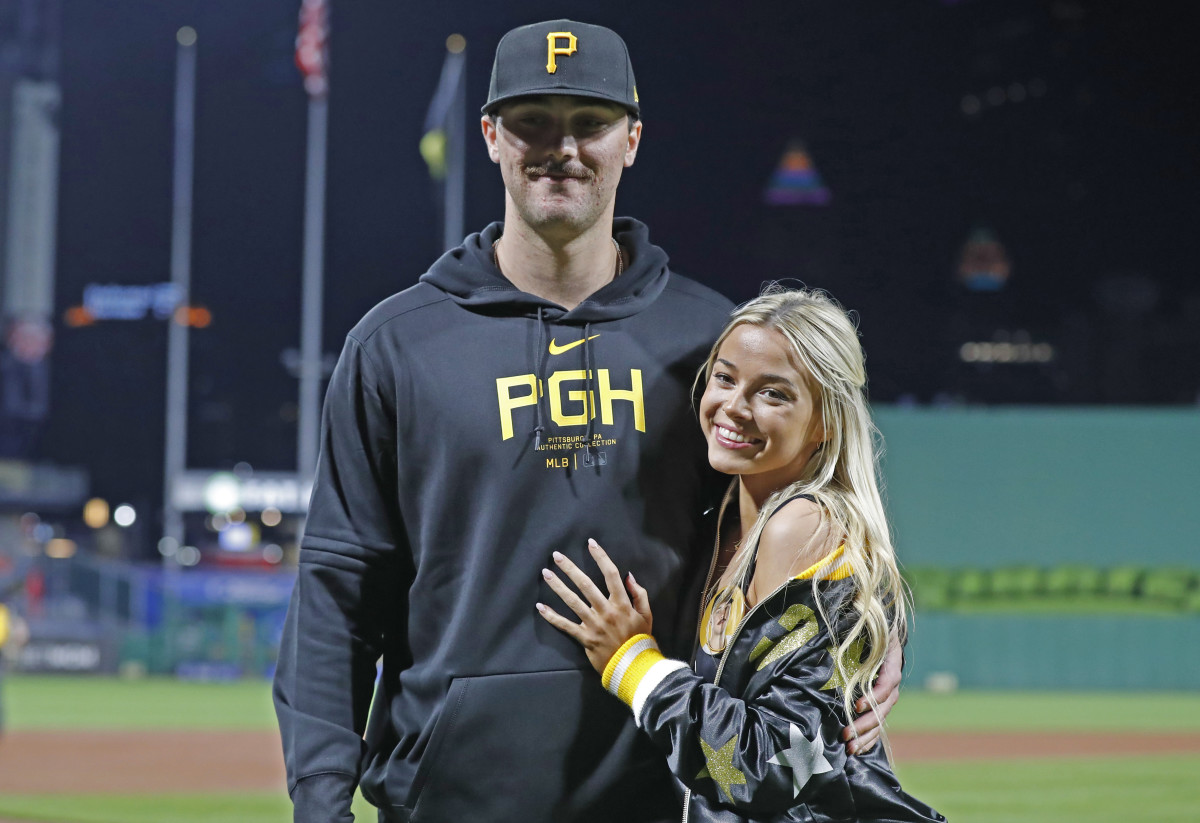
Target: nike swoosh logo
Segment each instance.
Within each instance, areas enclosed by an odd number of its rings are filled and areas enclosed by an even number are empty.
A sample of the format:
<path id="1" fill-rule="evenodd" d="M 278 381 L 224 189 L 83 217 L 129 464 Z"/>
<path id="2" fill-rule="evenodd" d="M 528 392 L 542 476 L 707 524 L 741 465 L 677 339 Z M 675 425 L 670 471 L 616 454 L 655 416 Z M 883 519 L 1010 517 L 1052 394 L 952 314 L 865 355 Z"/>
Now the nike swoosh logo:
<path id="1" fill-rule="evenodd" d="M 594 339 L 601 335 L 597 334 L 586 338 L 578 340 L 562 346 L 557 346 L 554 339 L 551 340 L 549 346 L 549 354 L 553 356 L 561 354 L 584 343 L 585 341 Z"/>

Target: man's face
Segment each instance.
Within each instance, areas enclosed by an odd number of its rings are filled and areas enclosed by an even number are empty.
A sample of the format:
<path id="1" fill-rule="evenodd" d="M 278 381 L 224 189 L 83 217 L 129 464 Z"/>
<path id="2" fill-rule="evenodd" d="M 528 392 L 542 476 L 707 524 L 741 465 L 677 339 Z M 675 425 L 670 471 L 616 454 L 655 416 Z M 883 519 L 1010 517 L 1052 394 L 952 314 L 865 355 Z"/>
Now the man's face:
<path id="1" fill-rule="evenodd" d="M 617 105 L 582 97 L 549 95 L 516 99 L 500 107 L 493 118 L 483 117 L 482 129 L 491 159 L 499 164 L 507 193 L 520 218 L 534 229 L 564 229 L 580 234 L 611 210 L 622 170 L 634 162 L 641 134 L 640 121 L 630 130 L 625 109 Z"/>

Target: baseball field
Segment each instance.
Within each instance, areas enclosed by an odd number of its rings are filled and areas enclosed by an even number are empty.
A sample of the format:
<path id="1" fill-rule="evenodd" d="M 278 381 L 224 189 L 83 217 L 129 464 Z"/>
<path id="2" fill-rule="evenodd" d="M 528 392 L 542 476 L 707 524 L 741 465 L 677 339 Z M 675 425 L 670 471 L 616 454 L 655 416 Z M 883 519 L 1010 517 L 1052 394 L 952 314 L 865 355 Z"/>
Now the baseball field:
<path id="1" fill-rule="evenodd" d="M 160 679 L 126 681 L 114 679 L 12 676 L 4 681 L 6 728 L 0 743 L 0 823 L 282 823 L 290 818 L 268 684 L 261 682 L 199 683 Z M 910 690 L 894 713 L 892 728 L 900 776 L 907 789 L 959 823 L 1126 823 L 1131 820 L 1178 823 L 1200 820 L 1200 694 L 1134 693 L 929 693 Z M 359 820 L 375 819 L 361 799 L 355 810 Z"/>

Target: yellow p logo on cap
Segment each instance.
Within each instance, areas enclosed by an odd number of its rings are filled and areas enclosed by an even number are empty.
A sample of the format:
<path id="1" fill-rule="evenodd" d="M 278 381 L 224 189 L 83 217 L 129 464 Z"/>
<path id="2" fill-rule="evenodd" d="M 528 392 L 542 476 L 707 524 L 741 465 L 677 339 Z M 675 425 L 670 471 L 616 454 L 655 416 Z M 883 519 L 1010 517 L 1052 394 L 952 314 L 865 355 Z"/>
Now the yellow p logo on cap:
<path id="1" fill-rule="evenodd" d="M 555 73 L 557 69 L 556 56 L 569 56 L 575 53 L 577 49 L 577 37 L 570 32 L 552 32 L 547 35 L 548 47 L 548 60 L 546 68 L 549 74 Z M 569 45 L 563 47 L 558 45 L 558 40 L 566 39 Z"/>

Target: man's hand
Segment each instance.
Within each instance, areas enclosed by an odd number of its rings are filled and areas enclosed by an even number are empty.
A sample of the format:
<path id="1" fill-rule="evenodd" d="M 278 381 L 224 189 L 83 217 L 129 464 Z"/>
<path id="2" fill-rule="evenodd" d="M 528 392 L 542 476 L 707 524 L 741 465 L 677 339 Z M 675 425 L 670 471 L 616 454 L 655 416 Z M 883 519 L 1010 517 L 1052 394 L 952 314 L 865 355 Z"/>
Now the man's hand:
<path id="1" fill-rule="evenodd" d="M 877 705 L 877 710 L 872 710 L 868 699 L 865 695 L 856 702 L 855 708 L 860 714 L 852 725 L 843 729 L 842 736 L 849 754 L 861 754 L 869 751 L 878 743 L 883 723 L 898 699 L 903 665 L 903 651 L 897 635 L 894 631 L 890 637 L 888 650 L 871 691 Z"/>
<path id="2" fill-rule="evenodd" d="M 612 655 L 630 638 L 639 634 L 650 634 L 652 629 L 652 616 L 647 593 L 634 579 L 631 572 L 622 580 L 619 571 L 598 543 L 589 539 L 589 549 L 604 578 L 608 592 L 607 598 L 589 577 L 570 560 L 557 551 L 553 555 L 555 562 L 583 594 L 582 599 L 555 574 L 547 569 L 543 569 L 543 576 L 551 588 L 580 619 L 581 623 L 572 622 L 541 603 L 536 604 L 539 613 L 552 625 L 577 640 L 584 648 L 589 660 L 598 672 L 602 674 Z"/>

